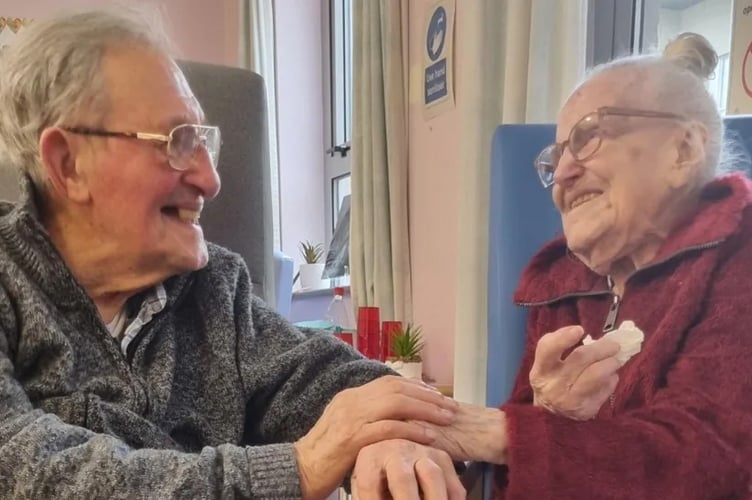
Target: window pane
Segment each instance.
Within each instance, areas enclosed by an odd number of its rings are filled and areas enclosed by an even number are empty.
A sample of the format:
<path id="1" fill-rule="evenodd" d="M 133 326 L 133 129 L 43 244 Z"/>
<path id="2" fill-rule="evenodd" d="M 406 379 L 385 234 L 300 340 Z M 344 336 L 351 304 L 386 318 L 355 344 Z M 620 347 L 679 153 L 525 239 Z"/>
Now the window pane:
<path id="1" fill-rule="evenodd" d="M 352 0 L 332 0 L 331 17 L 331 42 L 332 86 L 331 90 L 333 119 L 332 124 L 332 134 L 333 146 L 348 144 L 350 140 L 352 104 L 351 100 L 352 70 Z"/>
<path id="2" fill-rule="evenodd" d="M 694 32 L 705 36 L 713 46 L 719 56 L 719 63 L 715 73 L 715 77 L 707 82 L 708 89 L 715 98 L 720 110 L 725 110 L 729 84 L 728 79 L 729 57 L 731 38 L 732 6 L 734 0 L 659 0 L 657 31 L 657 46 L 662 49 L 671 39 L 684 32 Z"/>
<path id="3" fill-rule="evenodd" d="M 351 194 L 351 176 L 349 173 L 332 179 L 332 193 L 333 201 L 332 205 L 333 209 L 333 227 L 336 227 L 341 208 L 345 198 Z"/>

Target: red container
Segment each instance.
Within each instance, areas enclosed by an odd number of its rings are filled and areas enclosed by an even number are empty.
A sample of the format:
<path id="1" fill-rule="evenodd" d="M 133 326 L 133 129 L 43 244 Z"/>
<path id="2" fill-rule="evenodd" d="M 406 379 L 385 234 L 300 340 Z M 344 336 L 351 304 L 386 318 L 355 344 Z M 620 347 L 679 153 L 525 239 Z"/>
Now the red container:
<path id="1" fill-rule="evenodd" d="M 364 356 L 374 359 L 378 359 L 380 355 L 380 319 L 378 307 L 361 307 L 358 309 L 357 332 L 357 343 L 358 349 Z"/>
<path id="2" fill-rule="evenodd" d="M 354 339 L 355 333 L 351 331 L 343 331 L 338 333 L 334 333 L 334 336 L 338 338 L 351 346 L 354 346 Z"/>
<path id="3" fill-rule="evenodd" d="M 388 360 L 392 355 L 392 339 L 394 332 L 401 330 L 402 326 L 402 321 L 385 321 L 382 323 L 381 334 L 381 352 L 380 359 L 382 362 Z"/>

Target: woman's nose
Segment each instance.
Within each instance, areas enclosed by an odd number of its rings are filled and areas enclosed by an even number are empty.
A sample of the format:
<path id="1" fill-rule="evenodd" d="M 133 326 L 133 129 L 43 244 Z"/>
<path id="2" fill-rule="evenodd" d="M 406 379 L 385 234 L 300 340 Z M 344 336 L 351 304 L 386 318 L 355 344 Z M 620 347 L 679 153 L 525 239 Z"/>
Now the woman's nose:
<path id="1" fill-rule="evenodd" d="M 554 171 L 553 179 L 554 183 L 564 186 L 571 184 L 571 183 L 582 175 L 584 168 L 581 163 L 577 161 L 571 153 L 568 148 L 565 148 Z"/>

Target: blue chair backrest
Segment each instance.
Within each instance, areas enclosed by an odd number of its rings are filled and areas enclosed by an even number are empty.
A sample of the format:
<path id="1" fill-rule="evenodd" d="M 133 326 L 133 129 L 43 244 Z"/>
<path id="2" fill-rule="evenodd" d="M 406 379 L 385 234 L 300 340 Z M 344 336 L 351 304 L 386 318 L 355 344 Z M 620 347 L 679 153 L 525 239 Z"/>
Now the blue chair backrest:
<path id="1" fill-rule="evenodd" d="M 493 138 L 490 178 L 489 253 L 488 286 L 488 346 L 486 404 L 495 407 L 504 402 L 510 393 L 519 365 L 525 338 L 526 311 L 514 304 L 512 298 L 522 271 L 535 252 L 547 241 L 554 238 L 561 228 L 560 219 L 551 199 L 550 191 L 543 188 L 533 167 L 533 160 L 543 148 L 554 141 L 556 126 L 548 124 L 535 125 L 503 125 L 497 128 Z"/>
<path id="2" fill-rule="evenodd" d="M 533 124 L 529 125 L 503 125 L 498 127 L 493 138 L 490 175 L 488 314 L 488 337 L 486 405 L 498 406 L 509 397 L 519 366 L 525 340 L 526 310 L 513 304 L 513 295 L 523 270 L 536 251 L 561 232 L 560 218 L 552 203 L 550 190 L 543 188 L 533 167 L 534 158 L 547 145 L 554 141 L 556 127 L 551 124 Z M 752 155 L 752 115 L 725 118 L 727 135 L 747 152 L 746 165 L 744 160 L 734 168 L 751 171 L 749 159 Z"/>

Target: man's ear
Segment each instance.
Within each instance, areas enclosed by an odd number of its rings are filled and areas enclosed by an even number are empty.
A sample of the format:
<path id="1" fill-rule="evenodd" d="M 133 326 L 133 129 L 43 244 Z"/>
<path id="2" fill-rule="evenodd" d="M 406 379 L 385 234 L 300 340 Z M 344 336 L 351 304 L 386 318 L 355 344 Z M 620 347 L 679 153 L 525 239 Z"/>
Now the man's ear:
<path id="1" fill-rule="evenodd" d="M 54 192 L 60 196 L 77 203 L 86 203 L 90 198 L 86 177 L 76 162 L 76 146 L 71 139 L 68 133 L 57 127 L 51 127 L 44 130 L 40 136 L 39 147 L 41 161 Z"/>
<path id="2" fill-rule="evenodd" d="M 697 172 L 705 164 L 707 153 L 707 145 L 708 135 L 706 127 L 702 124 L 698 122 L 691 122 L 688 126 L 680 128 L 681 135 L 676 138 L 676 160 L 674 166 L 671 170 L 669 182 L 670 180 L 672 187 L 679 188 L 691 183 Z"/>

